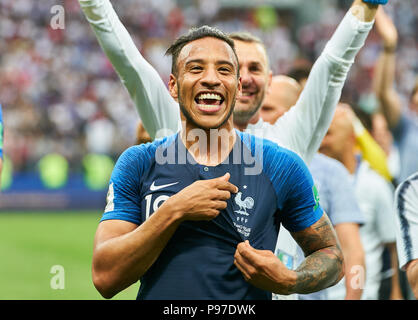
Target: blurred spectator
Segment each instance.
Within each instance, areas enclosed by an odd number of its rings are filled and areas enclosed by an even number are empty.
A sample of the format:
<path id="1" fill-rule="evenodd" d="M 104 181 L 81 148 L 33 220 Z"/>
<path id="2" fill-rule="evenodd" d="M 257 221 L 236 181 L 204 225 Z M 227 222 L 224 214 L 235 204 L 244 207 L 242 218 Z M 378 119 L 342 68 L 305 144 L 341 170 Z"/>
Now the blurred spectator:
<path id="1" fill-rule="evenodd" d="M 398 149 L 394 142 L 393 136 L 388 127 L 387 122 L 383 115 L 378 112 L 372 115 L 371 118 L 372 125 L 371 132 L 373 137 L 376 141 L 382 148 L 385 152 L 388 158 L 388 163 L 389 169 L 391 174 L 394 179 L 399 176 L 400 170 L 400 157 Z M 397 184 L 395 181 L 395 185 Z"/>
<path id="2" fill-rule="evenodd" d="M 390 130 L 392 131 L 394 139 L 399 149 L 400 161 L 400 166 L 399 181 L 403 181 L 414 172 L 418 171 L 418 141 L 416 138 L 418 135 L 418 77 L 410 83 L 412 86 L 408 101 L 403 101 L 395 86 L 396 82 L 395 71 L 399 66 L 395 57 L 399 47 L 399 35 L 396 27 L 389 15 L 381 8 L 376 16 L 376 27 L 382 39 L 383 49 L 380 54 L 376 69 L 375 90 L 380 103 L 381 109 Z"/>
<path id="3" fill-rule="evenodd" d="M 264 121 L 274 124 L 277 120 L 280 117 L 290 109 L 296 102 L 302 90 L 302 86 L 298 82 L 292 78 L 285 76 L 281 75 L 277 75 L 272 77 L 272 85 L 269 91 L 264 100 L 263 104 L 260 109 L 260 115 Z"/>
<path id="4" fill-rule="evenodd" d="M 418 231 L 417 229 L 418 223 L 418 172 L 416 172 L 407 179 L 401 182 L 396 190 L 394 207 L 395 211 L 394 218 L 396 228 L 397 248 L 399 259 L 399 265 L 402 270 L 406 271 L 407 278 L 415 298 L 418 299 L 418 243 L 417 239 Z"/>
<path id="5" fill-rule="evenodd" d="M 391 185 L 378 174 L 370 168 L 367 162 L 356 156 L 355 147 L 355 135 L 350 112 L 350 105 L 340 104 L 337 109 L 329 130 L 321 145 L 320 152 L 339 160 L 349 171 L 354 182 L 356 198 L 361 210 L 365 217 L 365 224 L 360 227 L 361 240 L 365 251 L 366 265 L 366 280 L 362 299 L 379 300 L 382 282 L 385 276 L 382 271 L 384 251 L 386 247 L 391 254 L 392 270 L 393 274 L 389 295 L 391 299 L 403 298 L 400 287 L 395 242 L 395 232 L 392 221 L 392 213 L 393 189 Z M 328 292 L 331 299 L 338 299 L 341 295 L 338 285 L 330 288 Z"/>
<path id="6" fill-rule="evenodd" d="M 341 298 L 350 299 L 360 299 L 362 292 L 362 288 L 353 286 L 352 282 L 355 277 L 355 269 L 365 267 L 365 260 L 359 232 L 360 225 L 364 224 L 364 218 L 359 208 L 355 197 L 353 184 L 349 172 L 341 163 L 324 155 L 317 153 L 308 165 L 315 183 L 315 191 L 319 197 L 321 205 L 331 221 L 335 229 L 344 257 L 344 277 L 336 286 L 340 287 L 343 293 Z M 283 75 L 277 75 L 272 78 L 271 87 L 262 105 L 260 114 L 263 120 L 273 124 L 296 103 L 301 91 L 302 86 L 294 79 Z M 300 264 L 303 260 L 304 254 L 290 234 L 285 228 L 281 227 L 276 248 L 276 254 L 287 267 L 292 269 Z M 306 295 L 302 294 L 296 295 L 302 300 L 323 300 L 328 298 L 326 289 Z M 274 299 L 282 300 L 283 299 L 296 298 L 295 295 L 285 296 L 273 295 Z"/>

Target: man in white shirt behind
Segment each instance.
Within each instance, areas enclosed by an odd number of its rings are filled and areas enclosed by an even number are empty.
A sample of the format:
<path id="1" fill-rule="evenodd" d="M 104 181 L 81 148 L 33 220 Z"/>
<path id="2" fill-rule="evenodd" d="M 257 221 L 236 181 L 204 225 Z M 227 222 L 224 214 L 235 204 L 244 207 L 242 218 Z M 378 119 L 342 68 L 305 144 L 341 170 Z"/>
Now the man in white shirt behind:
<path id="1" fill-rule="evenodd" d="M 338 161 L 322 154 L 317 153 L 310 163 L 309 168 L 314 180 L 322 207 L 328 215 L 335 229 L 344 257 L 344 279 L 340 283 L 345 283 L 345 300 L 360 300 L 363 291 L 361 286 L 356 284 L 365 275 L 360 273 L 365 270 L 364 251 L 361 242 L 359 228 L 364 222 L 364 218 L 358 206 L 354 191 L 354 187 L 347 169 Z M 286 76 L 273 76 L 272 89 L 267 95 L 261 108 L 261 116 L 266 122 L 274 123 L 295 104 L 302 87 L 296 80 Z M 286 265 L 290 269 L 295 269 L 304 261 L 304 253 L 286 229 L 281 227 L 276 248 L 276 254 Z M 306 295 L 293 295 L 289 296 L 273 295 L 273 298 L 279 300 L 299 298 L 301 300 L 328 300 L 327 289 Z"/>
<path id="2" fill-rule="evenodd" d="M 395 195 L 395 221 L 397 244 L 397 249 L 399 261 L 399 265 L 402 270 L 406 271 L 407 278 L 416 299 L 418 299 L 418 173 L 417 171 L 405 180 L 397 187 Z"/>
<path id="3" fill-rule="evenodd" d="M 395 232 L 392 216 L 392 207 L 394 190 L 392 186 L 386 181 L 355 153 L 355 138 L 351 120 L 351 110 L 349 106 L 340 104 L 337 109 L 329 130 L 321 145 L 320 152 L 338 160 L 348 169 L 354 182 L 356 199 L 365 218 L 365 223 L 360 228 L 360 234 L 365 254 L 366 268 L 365 285 L 362 299 L 369 300 L 378 300 L 380 284 L 382 278 L 382 253 L 387 245 L 393 257 L 396 257 Z M 344 299 L 344 287 L 338 284 L 328 289 L 328 295 L 330 299 Z M 397 277 L 393 276 L 391 298 L 398 298 L 401 291 Z M 397 275 L 398 273 L 397 260 L 392 262 L 392 270 Z"/>

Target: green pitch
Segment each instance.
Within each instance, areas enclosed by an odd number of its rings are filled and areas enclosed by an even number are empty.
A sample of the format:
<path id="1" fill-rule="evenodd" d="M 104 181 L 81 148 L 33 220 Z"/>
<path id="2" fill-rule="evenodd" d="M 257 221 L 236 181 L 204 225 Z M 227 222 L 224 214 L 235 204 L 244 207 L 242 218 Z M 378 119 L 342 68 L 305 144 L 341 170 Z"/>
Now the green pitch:
<path id="1" fill-rule="evenodd" d="M 94 287 L 91 278 L 91 265 L 94 234 L 101 216 L 101 212 L 18 213 L 0 213 L 0 300 L 26 300 L 31 299 L 50 300 L 54 299 L 69 300 L 103 299 Z M 131 300 L 135 299 L 139 286 L 138 282 L 117 295 L 112 299 L 124 299 Z"/>

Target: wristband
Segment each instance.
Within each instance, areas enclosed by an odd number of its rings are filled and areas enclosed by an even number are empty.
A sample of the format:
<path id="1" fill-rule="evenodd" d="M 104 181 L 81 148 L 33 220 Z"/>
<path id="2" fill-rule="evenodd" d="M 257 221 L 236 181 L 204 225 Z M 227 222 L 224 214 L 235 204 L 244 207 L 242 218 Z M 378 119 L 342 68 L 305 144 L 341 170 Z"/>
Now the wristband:
<path id="1" fill-rule="evenodd" d="M 388 0 L 361 0 L 366 3 L 374 4 L 378 5 L 379 4 L 383 5 L 387 4 Z"/>

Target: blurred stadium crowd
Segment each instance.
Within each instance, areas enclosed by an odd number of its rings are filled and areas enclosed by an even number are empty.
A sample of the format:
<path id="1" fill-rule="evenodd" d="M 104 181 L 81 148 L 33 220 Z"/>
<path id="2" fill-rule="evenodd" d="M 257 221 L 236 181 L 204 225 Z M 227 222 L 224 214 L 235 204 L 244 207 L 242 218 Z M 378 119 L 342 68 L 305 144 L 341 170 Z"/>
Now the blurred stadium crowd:
<path id="1" fill-rule="evenodd" d="M 88 153 L 104 153 L 116 158 L 123 150 L 135 142 L 135 129 L 139 118 L 131 100 L 100 47 L 76 0 L 55 1 L 1 0 L 0 8 L 0 95 L 4 110 L 5 136 L 4 152 L 12 161 L 15 172 L 32 171 L 43 154 L 55 152 L 61 154 L 68 160 L 71 170 L 80 170 L 82 156 Z M 226 31 L 247 30 L 261 37 L 266 43 L 273 73 L 287 74 L 294 66 L 308 64 L 315 60 L 343 16 L 350 1 L 329 1 L 318 21 L 295 29 L 295 15 L 292 10 L 260 9 L 225 9 L 215 0 L 196 0 L 186 7 L 176 5 L 176 1 L 164 0 L 124 0 L 122 5 L 116 1 L 112 3 L 143 55 L 158 70 L 164 81 L 169 79 L 171 61 L 163 55 L 165 50 L 175 37 L 192 26 L 206 24 L 215 25 Z M 393 0 L 388 8 L 399 30 L 399 43 L 397 55 L 396 88 L 406 101 L 412 89 L 418 61 L 417 22 L 418 2 Z M 374 66 L 382 44 L 374 31 L 369 38 L 350 73 L 343 95 L 367 111 L 376 107 L 370 94 Z M 50 23 L 52 6 L 61 4 L 65 10 L 65 29 L 52 30 Z"/>

